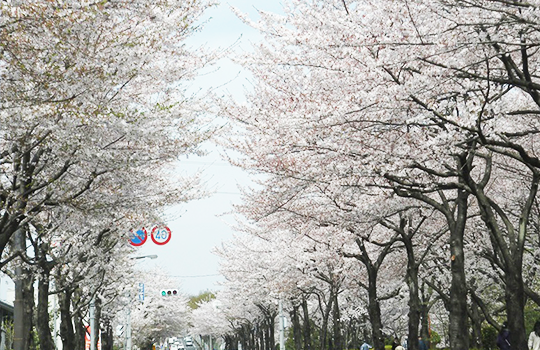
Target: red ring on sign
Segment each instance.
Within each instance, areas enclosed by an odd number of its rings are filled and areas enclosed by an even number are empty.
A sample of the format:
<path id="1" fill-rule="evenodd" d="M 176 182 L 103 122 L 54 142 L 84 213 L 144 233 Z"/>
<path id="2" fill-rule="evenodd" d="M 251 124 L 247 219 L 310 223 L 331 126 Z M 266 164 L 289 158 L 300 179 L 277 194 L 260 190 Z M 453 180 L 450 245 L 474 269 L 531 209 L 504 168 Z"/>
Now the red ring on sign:
<path id="1" fill-rule="evenodd" d="M 157 226 L 153 228 L 151 234 L 151 238 L 154 243 L 158 245 L 164 245 L 170 241 L 172 234 L 171 235 L 171 230 L 166 226 Z M 155 232 L 160 228 L 162 228 L 164 229 L 168 232 L 168 236 L 166 240 L 162 242 L 157 241 L 154 236 Z"/>
<path id="2" fill-rule="evenodd" d="M 143 240 L 142 238 L 140 243 L 134 243 L 132 239 L 130 239 L 130 244 L 134 246 L 142 246 L 146 241 L 148 237 L 148 235 L 146 229 L 144 227 L 140 230 L 144 232 L 144 236 Z M 137 237 L 140 239 L 140 238 L 138 235 Z M 136 232 L 139 231 L 138 229 Z M 135 235 L 134 232 L 133 235 Z"/>

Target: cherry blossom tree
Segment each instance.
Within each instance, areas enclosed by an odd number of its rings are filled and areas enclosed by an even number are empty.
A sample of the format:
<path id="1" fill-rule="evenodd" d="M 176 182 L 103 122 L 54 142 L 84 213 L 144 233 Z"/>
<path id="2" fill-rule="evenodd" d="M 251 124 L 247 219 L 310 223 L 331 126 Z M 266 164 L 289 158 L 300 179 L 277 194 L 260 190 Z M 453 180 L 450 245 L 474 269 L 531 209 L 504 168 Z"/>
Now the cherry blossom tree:
<path id="1" fill-rule="evenodd" d="M 128 303 L 126 307 L 131 308 L 132 332 L 134 344 L 138 344 L 141 347 L 149 346 L 160 339 L 176 336 L 183 334 L 188 327 L 190 321 L 187 295 L 180 293 L 175 296 L 161 296 L 161 289 L 175 288 L 181 291 L 179 282 L 170 277 L 164 276 L 161 270 L 155 270 L 140 274 L 139 281 L 144 283 L 145 287 L 145 298 L 144 302 L 138 302 L 136 292 L 137 288 L 136 284 L 130 285 L 132 292 L 127 301 Z"/>
<path id="2" fill-rule="evenodd" d="M 214 299 L 211 300 L 202 302 L 197 308 L 192 311 L 191 319 L 193 324 L 191 329 L 194 334 L 200 334 L 204 336 L 211 336 L 214 342 L 218 337 L 222 337 L 223 335 L 232 333 L 230 325 L 222 309 L 221 301 Z"/>
<path id="3" fill-rule="evenodd" d="M 65 325 L 72 324 L 71 317 L 76 314 L 77 325 L 85 313 L 89 300 L 110 277 L 110 253 L 125 258 L 128 232 L 134 228 L 159 221 L 160 208 L 200 196 L 197 179 L 180 179 L 172 175 L 170 165 L 182 154 L 197 153 L 197 145 L 210 135 L 202 126 L 194 107 L 199 102 L 184 95 L 182 82 L 194 76 L 196 69 L 208 63 L 208 56 L 188 51 L 182 41 L 196 29 L 194 22 L 210 2 L 194 1 L 133 2 L 129 1 L 84 2 L 74 1 L 17 1 L 1 3 L 0 98 L 0 170 L 0 200 L 2 207 L 0 222 L 0 247 L 4 265 L 19 256 L 28 263 L 35 258 L 41 269 L 41 316 L 46 306 L 46 284 L 50 271 L 57 276 L 56 285 L 64 294 Z M 19 312 L 20 306 L 16 305 L 16 333 L 22 332 L 17 349 L 27 348 L 32 318 Z M 16 289 L 27 296 L 16 299 L 33 305 L 32 274 L 17 270 Z M 64 328 L 66 342 L 73 342 L 72 331 Z M 43 347 L 51 346 L 43 326 Z M 33 244 L 35 255 L 28 253 L 25 241 Z M 80 287 L 85 278 L 94 279 L 95 283 Z M 79 244 L 83 236 L 90 249 Z M 81 344 L 69 343 L 68 348 L 76 349 Z"/>
<path id="4" fill-rule="evenodd" d="M 264 184 L 274 192 L 258 210 L 263 215 L 272 215 L 279 210 L 297 213 L 295 204 L 301 196 L 314 196 L 313 186 L 324 187 L 327 195 L 341 210 L 362 205 L 358 201 L 342 199 L 360 198 L 359 193 L 375 187 L 415 200 L 436 210 L 446 221 L 437 231 L 447 229 L 450 235 L 447 256 L 450 265 L 449 330 L 451 348 L 468 348 L 467 314 L 466 235 L 469 217 L 480 215 L 489 234 L 505 278 L 506 307 L 517 346 L 524 347 L 522 261 L 532 207 L 537 191 L 534 139 L 536 110 L 534 76 L 535 52 L 528 43 L 534 43 L 536 5 L 489 1 L 342 2 L 314 3 L 306 1 L 290 1 L 285 16 L 262 14 L 262 19 L 253 25 L 266 35 L 267 42 L 242 61 L 253 73 L 256 83 L 246 105 L 227 104 L 223 110 L 246 132 L 229 144 L 247 156 L 241 165 L 248 169 L 269 174 L 275 181 Z M 497 193 L 517 178 L 527 191 L 511 188 L 512 196 Z M 352 221 L 339 221 L 343 226 Z"/>

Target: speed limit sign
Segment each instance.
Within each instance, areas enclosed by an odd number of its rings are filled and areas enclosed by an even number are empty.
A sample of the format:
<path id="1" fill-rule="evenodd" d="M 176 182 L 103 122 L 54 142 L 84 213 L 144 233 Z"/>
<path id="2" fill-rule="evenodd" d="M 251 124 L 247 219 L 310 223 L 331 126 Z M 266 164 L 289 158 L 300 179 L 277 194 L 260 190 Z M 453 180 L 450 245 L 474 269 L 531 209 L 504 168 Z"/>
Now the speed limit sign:
<path id="1" fill-rule="evenodd" d="M 151 233 L 151 238 L 154 243 L 158 245 L 163 245 L 167 243 L 168 243 L 171 238 L 171 230 L 166 226 L 160 225 L 162 226 L 158 226 L 154 227 Z"/>

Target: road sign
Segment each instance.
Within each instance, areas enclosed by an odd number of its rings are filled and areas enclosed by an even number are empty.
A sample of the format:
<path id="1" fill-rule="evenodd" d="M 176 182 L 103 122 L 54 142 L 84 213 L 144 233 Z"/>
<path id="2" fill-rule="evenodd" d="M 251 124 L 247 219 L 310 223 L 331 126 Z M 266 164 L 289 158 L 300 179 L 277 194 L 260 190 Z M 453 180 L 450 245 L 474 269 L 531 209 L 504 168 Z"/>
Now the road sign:
<path id="1" fill-rule="evenodd" d="M 146 231 L 144 227 L 134 232 L 132 230 L 130 237 L 130 244 L 134 246 L 139 246 L 143 245 L 146 241 L 148 236 Z"/>
<path id="2" fill-rule="evenodd" d="M 144 290 L 144 283 L 139 283 L 139 294 L 138 292 L 139 301 L 144 302 L 145 293 Z"/>
<path id="3" fill-rule="evenodd" d="M 151 233 L 151 238 L 154 243 L 158 245 L 163 245 L 169 242 L 171 238 L 171 230 L 166 226 L 160 225 L 162 226 L 158 226 L 154 227 Z"/>

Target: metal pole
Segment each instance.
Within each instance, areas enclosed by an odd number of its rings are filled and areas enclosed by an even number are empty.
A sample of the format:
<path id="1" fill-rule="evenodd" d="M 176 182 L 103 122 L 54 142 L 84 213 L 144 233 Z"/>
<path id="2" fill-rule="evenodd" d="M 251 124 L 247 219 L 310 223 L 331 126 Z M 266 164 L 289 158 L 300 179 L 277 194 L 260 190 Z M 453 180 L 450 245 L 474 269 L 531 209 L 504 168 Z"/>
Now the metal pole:
<path id="1" fill-rule="evenodd" d="M 95 321 L 95 297 L 93 296 L 90 303 L 90 307 L 89 311 L 90 315 L 90 350 L 96 350 L 96 335 L 97 333 Z"/>
<path id="2" fill-rule="evenodd" d="M 131 317 L 131 292 L 128 292 L 127 318 L 126 322 L 125 337 L 125 343 L 124 350 L 132 350 L 132 340 Z M 144 255 L 146 256 L 131 257 L 132 260 L 138 259 L 142 259 L 146 258 L 155 259 L 159 256 L 155 255 Z M 142 302 L 144 299 L 144 284 L 141 283 L 142 287 Z M 138 296 L 141 297 L 141 291 Z"/>
<path id="3" fill-rule="evenodd" d="M 280 342 L 280 350 L 285 350 L 285 345 L 284 328 L 284 324 L 283 305 L 282 300 L 280 300 L 279 303 L 279 316 Z"/>
<path id="4" fill-rule="evenodd" d="M 132 350 L 132 343 L 131 324 L 131 303 L 129 303 L 128 306 L 128 310 L 126 330 L 126 350 Z"/>
<path id="5" fill-rule="evenodd" d="M 126 321 L 123 334 L 124 334 L 124 345 L 123 349 L 126 350 L 127 350 L 127 328 L 128 318 L 130 318 L 129 311 L 129 307 L 126 311 Z"/>

